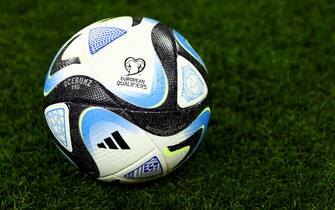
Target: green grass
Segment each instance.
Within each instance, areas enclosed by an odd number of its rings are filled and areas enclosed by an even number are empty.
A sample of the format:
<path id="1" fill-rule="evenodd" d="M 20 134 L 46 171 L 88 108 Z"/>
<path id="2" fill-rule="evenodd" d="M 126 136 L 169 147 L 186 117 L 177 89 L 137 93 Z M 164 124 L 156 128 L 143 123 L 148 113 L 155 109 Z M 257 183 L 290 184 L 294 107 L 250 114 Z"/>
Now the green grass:
<path id="1" fill-rule="evenodd" d="M 335 70 L 335 1 L 320 0 L 292 1 L 270 1 L 262 0 L 252 1 L 176 0 L 169 3 L 147 0 L 140 3 L 133 1 L 21 1 L 0 0 L 0 209 L 63 209 L 110 209 L 114 208 L 135 209 L 323 209 L 335 208 Z M 88 178 L 63 159 L 52 143 L 53 138 L 47 128 L 43 114 L 44 106 L 43 87 L 45 75 L 52 59 L 59 47 L 73 34 L 87 25 L 100 19 L 123 15 L 152 17 L 182 32 L 205 61 L 210 74 L 213 111 L 210 128 L 202 144 L 192 158 L 182 167 L 168 176 L 147 184 L 132 186 L 102 183 Z"/>

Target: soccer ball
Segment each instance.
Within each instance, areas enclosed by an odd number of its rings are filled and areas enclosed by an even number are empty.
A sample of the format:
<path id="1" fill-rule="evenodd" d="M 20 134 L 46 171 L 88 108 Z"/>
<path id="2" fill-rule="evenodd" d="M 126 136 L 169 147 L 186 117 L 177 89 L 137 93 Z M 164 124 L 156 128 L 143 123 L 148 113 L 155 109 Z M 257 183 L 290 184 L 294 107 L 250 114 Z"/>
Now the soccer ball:
<path id="1" fill-rule="evenodd" d="M 45 117 L 49 128 L 56 139 L 55 144 L 64 155 L 68 159 L 81 170 L 103 181 L 141 182 L 164 176 L 178 167 L 188 159 L 198 147 L 207 129 L 210 116 L 207 81 L 208 74 L 204 62 L 181 34 L 153 19 L 144 18 L 120 17 L 118 18 L 101 20 L 88 26 L 77 33 L 64 44 L 54 58 L 48 71 L 44 87 L 44 95 L 46 99 Z"/>

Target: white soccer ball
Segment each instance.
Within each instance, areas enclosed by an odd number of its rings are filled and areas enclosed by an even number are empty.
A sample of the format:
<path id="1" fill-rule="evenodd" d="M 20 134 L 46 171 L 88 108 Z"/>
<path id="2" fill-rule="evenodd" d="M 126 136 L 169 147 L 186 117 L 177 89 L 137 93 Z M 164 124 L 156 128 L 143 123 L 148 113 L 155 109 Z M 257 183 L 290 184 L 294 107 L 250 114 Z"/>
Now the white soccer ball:
<path id="1" fill-rule="evenodd" d="M 54 58 L 47 74 L 44 89 L 47 105 L 45 111 L 45 117 L 48 125 L 56 140 L 56 145 L 70 161 L 83 171 L 104 181 L 139 182 L 150 180 L 167 174 L 185 162 L 198 147 L 207 129 L 210 116 L 207 82 L 207 71 L 203 61 L 181 34 L 153 19 L 144 18 L 120 17 L 118 18 L 101 20 L 81 30 L 66 42 Z"/>

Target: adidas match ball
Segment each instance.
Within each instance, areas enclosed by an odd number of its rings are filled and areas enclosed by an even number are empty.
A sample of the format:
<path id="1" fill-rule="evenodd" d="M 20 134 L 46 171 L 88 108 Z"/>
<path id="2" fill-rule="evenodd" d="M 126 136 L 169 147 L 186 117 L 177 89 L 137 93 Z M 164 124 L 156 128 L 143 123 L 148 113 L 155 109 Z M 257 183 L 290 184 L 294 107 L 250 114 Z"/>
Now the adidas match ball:
<path id="1" fill-rule="evenodd" d="M 210 116 L 207 81 L 207 71 L 203 61 L 182 35 L 176 31 L 152 19 L 146 18 L 119 17 L 119 18 L 101 20 L 88 26 L 77 33 L 64 44 L 54 58 L 48 71 L 44 87 L 44 95 L 46 99 L 45 117 L 49 128 L 56 139 L 55 144 L 64 155 L 68 159 L 81 170 L 103 181 L 140 182 L 164 176 L 178 167 L 192 155 L 199 145 L 207 129 Z"/>

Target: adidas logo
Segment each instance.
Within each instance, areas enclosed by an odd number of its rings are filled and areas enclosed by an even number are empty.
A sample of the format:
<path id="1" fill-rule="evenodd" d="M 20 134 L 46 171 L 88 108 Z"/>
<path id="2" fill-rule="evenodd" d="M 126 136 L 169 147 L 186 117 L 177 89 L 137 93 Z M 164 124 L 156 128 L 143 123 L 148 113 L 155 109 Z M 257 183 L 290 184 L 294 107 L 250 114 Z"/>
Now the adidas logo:
<path id="1" fill-rule="evenodd" d="M 122 149 L 122 150 L 126 149 L 130 149 L 130 148 L 122 137 L 118 131 L 116 131 L 111 134 L 113 138 L 109 137 L 105 139 L 104 140 L 104 141 L 96 145 L 100 148 L 107 149 L 107 148 L 111 149 Z M 115 142 L 113 140 L 114 138 Z M 118 148 L 117 146 L 118 144 Z M 107 147 L 106 146 L 107 144 Z"/>

